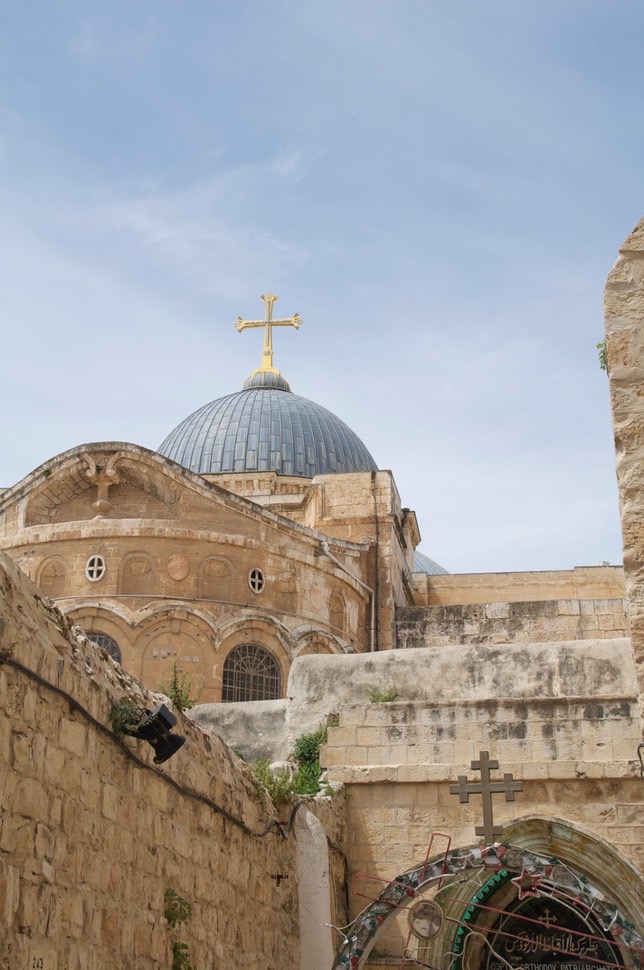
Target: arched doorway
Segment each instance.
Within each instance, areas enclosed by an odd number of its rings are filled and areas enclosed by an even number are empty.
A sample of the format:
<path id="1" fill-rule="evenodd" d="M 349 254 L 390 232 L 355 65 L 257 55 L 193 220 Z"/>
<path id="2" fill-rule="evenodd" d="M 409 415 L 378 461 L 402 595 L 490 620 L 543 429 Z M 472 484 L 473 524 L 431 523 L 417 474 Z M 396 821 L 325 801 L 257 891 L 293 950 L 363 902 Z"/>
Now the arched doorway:
<path id="1" fill-rule="evenodd" d="M 517 823 L 512 828 L 516 838 L 486 848 L 472 847 L 445 852 L 399 875 L 383 889 L 343 933 L 344 941 L 337 952 L 332 970 L 369 968 L 369 954 L 378 951 L 380 941 L 386 937 L 387 922 L 404 918 L 405 934 L 399 953 L 391 953 L 401 967 L 430 967 L 434 970 L 613 970 L 644 967 L 644 941 L 641 928 L 644 911 L 644 887 L 638 873 L 603 841 L 586 836 L 585 858 L 578 852 L 578 839 L 569 839 L 569 854 L 527 848 L 525 843 L 538 839 L 524 837 Z M 573 834 L 572 826 L 557 821 L 558 826 Z M 557 842 L 563 845 L 566 833 L 559 831 Z M 593 849 L 596 853 L 597 875 L 593 873 Z M 616 890 L 621 881 L 625 892 Z M 545 827 L 552 823 L 539 819 Z"/>

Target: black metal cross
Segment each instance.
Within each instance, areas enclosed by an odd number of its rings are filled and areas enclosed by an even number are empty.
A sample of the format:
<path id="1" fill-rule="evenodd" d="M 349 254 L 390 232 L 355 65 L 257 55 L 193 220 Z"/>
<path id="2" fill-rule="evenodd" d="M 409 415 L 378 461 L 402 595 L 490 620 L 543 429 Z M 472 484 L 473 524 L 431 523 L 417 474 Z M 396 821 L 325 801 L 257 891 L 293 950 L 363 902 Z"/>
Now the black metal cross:
<path id="1" fill-rule="evenodd" d="M 458 784 L 450 784 L 450 794 L 459 794 L 459 802 L 464 803 L 469 802 L 469 794 L 481 794 L 483 806 L 483 826 L 475 826 L 475 834 L 483 837 L 488 845 L 493 843 L 495 835 L 501 835 L 504 827 L 493 824 L 493 818 L 492 793 L 505 793 L 505 801 L 514 801 L 514 793 L 523 790 L 522 782 L 514 781 L 511 773 L 505 773 L 502 781 L 492 781 L 490 777 L 490 769 L 498 770 L 498 761 L 489 759 L 489 751 L 480 751 L 478 760 L 473 760 L 470 765 L 473 770 L 481 772 L 481 782 L 468 782 L 466 775 L 458 776 Z"/>

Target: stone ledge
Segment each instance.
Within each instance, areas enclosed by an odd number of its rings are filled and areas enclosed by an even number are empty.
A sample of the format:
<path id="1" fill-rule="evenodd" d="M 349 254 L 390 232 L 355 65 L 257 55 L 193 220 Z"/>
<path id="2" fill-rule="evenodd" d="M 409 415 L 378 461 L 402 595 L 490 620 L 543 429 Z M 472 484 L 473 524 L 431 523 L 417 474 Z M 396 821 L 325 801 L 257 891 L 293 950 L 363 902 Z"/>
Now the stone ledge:
<path id="1" fill-rule="evenodd" d="M 431 783 L 440 784 L 454 784 L 462 773 L 472 774 L 472 768 L 461 770 L 458 765 L 451 764 L 433 765 L 336 765 L 328 769 L 329 780 L 352 784 L 398 783 L 403 784 Z M 500 773 L 512 773 L 515 780 L 528 782 L 549 780 L 558 781 L 568 780 L 581 781 L 588 779 L 622 779 L 639 777 L 639 762 L 633 760 L 617 762 L 559 761 L 541 764 L 503 763 Z"/>

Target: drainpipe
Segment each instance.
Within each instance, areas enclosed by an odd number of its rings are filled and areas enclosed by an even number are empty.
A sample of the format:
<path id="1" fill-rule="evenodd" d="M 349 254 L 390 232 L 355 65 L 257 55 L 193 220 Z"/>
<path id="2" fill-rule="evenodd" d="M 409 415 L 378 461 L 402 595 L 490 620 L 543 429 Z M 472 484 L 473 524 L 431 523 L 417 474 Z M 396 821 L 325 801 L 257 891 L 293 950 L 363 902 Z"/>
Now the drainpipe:
<path id="1" fill-rule="evenodd" d="M 379 535 L 378 506 L 376 490 L 376 481 L 377 471 L 371 471 L 371 490 L 373 499 L 374 513 L 375 543 L 375 564 L 374 587 L 374 599 L 379 604 Z M 379 617 L 376 613 L 375 620 L 375 643 L 377 644 L 379 640 Z"/>
<path id="2" fill-rule="evenodd" d="M 321 545 L 325 554 L 337 567 L 348 575 L 364 589 L 370 594 L 370 652 L 375 652 L 375 598 L 374 591 L 356 575 L 352 572 L 332 554 L 327 541 L 321 539 Z"/>

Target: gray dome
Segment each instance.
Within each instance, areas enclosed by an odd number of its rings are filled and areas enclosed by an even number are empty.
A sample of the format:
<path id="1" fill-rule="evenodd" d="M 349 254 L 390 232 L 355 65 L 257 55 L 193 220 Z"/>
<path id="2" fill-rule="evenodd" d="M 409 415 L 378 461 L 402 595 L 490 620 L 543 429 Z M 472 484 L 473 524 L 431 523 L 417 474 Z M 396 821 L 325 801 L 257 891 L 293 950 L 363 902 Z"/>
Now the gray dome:
<path id="1" fill-rule="evenodd" d="M 157 451 L 193 472 L 204 475 L 237 472 L 272 471 L 284 475 L 311 478 L 318 474 L 334 474 L 377 470 L 377 465 L 363 443 L 345 423 L 320 405 L 292 393 L 284 379 L 276 380 L 270 375 L 255 375 L 241 390 L 205 405 L 181 422 L 163 441 Z"/>
<path id="2" fill-rule="evenodd" d="M 414 562 L 413 571 L 433 575 L 450 575 L 447 570 L 422 553 L 414 550 Z"/>

